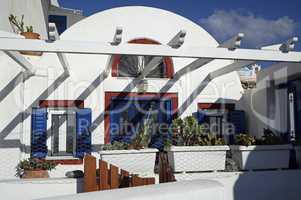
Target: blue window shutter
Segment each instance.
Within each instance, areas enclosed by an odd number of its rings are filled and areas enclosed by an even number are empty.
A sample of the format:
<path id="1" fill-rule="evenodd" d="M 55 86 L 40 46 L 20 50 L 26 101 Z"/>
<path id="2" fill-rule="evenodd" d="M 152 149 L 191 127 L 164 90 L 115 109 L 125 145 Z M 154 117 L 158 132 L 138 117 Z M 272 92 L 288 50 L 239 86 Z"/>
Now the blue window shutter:
<path id="1" fill-rule="evenodd" d="M 197 119 L 200 125 L 201 124 L 205 122 L 206 113 L 204 111 L 200 110 L 199 110 L 197 114 Z"/>
<path id="2" fill-rule="evenodd" d="M 85 109 L 78 109 L 76 112 L 76 157 L 82 158 L 83 157 L 85 153 L 91 153 L 91 131 L 90 133 L 91 123 L 92 113 L 91 109 L 87 108 L 83 108 Z"/>
<path id="3" fill-rule="evenodd" d="M 172 106 L 172 101 L 170 100 L 166 100 L 168 101 L 165 101 L 166 118 L 166 123 L 171 124 L 172 122 L 172 111 L 173 113 Z"/>
<path id="4" fill-rule="evenodd" d="M 117 112 L 111 111 L 110 114 L 110 143 L 111 143 L 116 140 L 118 140 L 119 134 L 118 130 L 119 130 L 120 127 L 117 127 L 117 125 L 120 126 L 119 123 L 119 113 Z"/>
<path id="5" fill-rule="evenodd" d="M 171 125 L 172 121 L 172 101 L 169 99 L 166 100 L 166 99 L 161 102 L 162 103 L 164 103 L 164 111 L 160 110 L 158 114 L 159 115 L 158 120 L 159 118 L 159 124 L 161 123 L 165 123 L 169 125 Z M 156 134 L 152 137 L 150 147 L 160 149 L 158 150 L 162 151 L 164 147 L 164 141 L 165 139 L 169 139 L 172 137 L 171 133 L 167 132 L 166 135 L 164 135 L 160 133 Z"/>
<path id="6" fill-rule="evenodd" d="M 34 108 L 32 109 L 31 122 L 31 157 L 40 158 L 45 158 L 47 154 L 47 143 L 46 145 L 47 137 L 47 109 L 45 108 Z"/>
<path id="7" fill-rule="evenodd" d="M 240 110 L 236 110 L 234 111 L 230 111 L 228 114 L 228 122 L 233 124 L 235 128 L 235 134 L 245 133 L 246 131 L 246 123 L 245 112 Z"/>

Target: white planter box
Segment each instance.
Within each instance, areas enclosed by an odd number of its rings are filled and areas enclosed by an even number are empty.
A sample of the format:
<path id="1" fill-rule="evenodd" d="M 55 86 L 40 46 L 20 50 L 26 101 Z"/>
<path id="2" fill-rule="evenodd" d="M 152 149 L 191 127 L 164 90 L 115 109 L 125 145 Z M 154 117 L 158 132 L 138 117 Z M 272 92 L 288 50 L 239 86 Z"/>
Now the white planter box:
<path id="1" fill-rule="evenodd" d="M 189 172 L 208 171 L 225 170 L 226 151 L 229 150 L 229 146 L 172 146 L 168 154 L 169 161 L 174 172 Z"/>
<path id="2" fill-rule="evenodd" d="M 289 168 L 290 149 L 292 149 L 292 145 L 256 145 L 252 146 L 230 146 L 231 151 L 233 159 L 235 160 L 238 165 L 239 169 L 244 170 L 267 169 L 276 169 Z"/>
<path id="3" fill-rule="evenodd" d="M 155 164 L 156 156 L 157 149 L 144 149 L 140 150 L 111 150 L 101 151 L 99 152 L 100 158 L 101 159 L 111 164 L 115 165 L 121 169 L 127 170 L 128 172 L 141 175 L 145 175 L 154 174 L 154 168 Z"/>
<path id="4" fill-rule="evenodd" d="M 298 165 L 299 168 L 301 168 L 301 146 L 295 146 L 296 157 L 296 161 Z"/>

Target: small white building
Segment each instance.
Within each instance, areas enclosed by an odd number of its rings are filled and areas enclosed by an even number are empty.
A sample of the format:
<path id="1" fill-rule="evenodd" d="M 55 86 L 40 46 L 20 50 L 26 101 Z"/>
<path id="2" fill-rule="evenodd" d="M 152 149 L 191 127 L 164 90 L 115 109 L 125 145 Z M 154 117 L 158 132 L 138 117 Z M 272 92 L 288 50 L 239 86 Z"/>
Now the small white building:
<path id="1" fill-rule="evenodd" d="M 276 133 L 290 136 L 293 140 L 297 137 L 300 137 L 300 115 L 300 73 L 301 71 L 299 63 L 278 63 L 261 70 L 257 75 L 257 81 L 256 83 L 257 87 L 251 90 L 245 91 L 243 98 L 243 106 L 248 114 L 248 125 L 253 131 L 253 135 L 262 136 L 262 129 L 269 129 Z"/>
<path id="2" fill-rule="evenodd" d="M 240 35 L 221 45 L 200 26 L 185 18 L 174 13 L 159 9 L 139 6 L 115 8 L 100 12 L 84 19 L 79 11 L 70 11 L 69 9 L 59 8 L 57 4 L 52 5 L 47 1 L 23 1 L 25 10 L 25 22 L 33 25 L 34 29 L 41 34 L 41 39 L 59 39 L 58 43 L 49 41 L 44 45 L 58 44 L 70 41 L 74 42 L 74 47 L 84 51 L 86 43 L 94 47 L 95 53 L 102 48 L 99 44 L 106 41 L 109 48 L 124 44 L 124 51 L 132 52 L 129 47 L 141 46 L 146 50 L 148 46 L 154 49 L 167 50 L 179 56 L 163 56 L 150 50 L 145 56 L 139 56 L 134 53 L 115 53 L 73 54 L 71 48 L 65 52 L 44 52 L 41 56 L 17 55 L 4 51 L 0 51 L 0 163 L 0 179 L 13 178 L 15 173 L 15 167 L 20 160 L 29 157 L 36 157 L 55 160 L 61 164 L 51 176 L 58 177 L 64 176 L 65 170 L 82 169 L 82 156 L 87 153 L 97 154 L 103 144 L 117 140 L 130 141 L 136 133 L 132 127 L 137 127 L 150 112 L 155 112 L 157 122 L 168 124 L 175 118 L 196 115 L 200 122 L 204 120 L 213 126 L 211 131 L 227 136 L 230 130 L 225 130 L 225 125 L 233 124 L 235 128 L 231 133 L 247 132 L 247 127 L 256 135 L 260 135 L 262 128 L 253 123 L 253 114 L 251 109 L 247 106 L 249 99 L 244 93 L 239 76 L 236 70 L 257 60 L 273 59 L 274 54 L 269 51 L 262 56 L 252 57 L 252 53 L 241 51 L 241 56 L 235 54 L 242 36 Z M 21 36 L 11 33 L 7 18 L 9 14 L 21 15 L 22 11 L 14 10 L 21 6 L 13 4 L 17 1 L 6 1 L 5 7 L 1 6 L 1 10 L 12 5 L 14 9 L 1 13 L 0 29 L 2 38 L 20 38 Z M 199 56 L 183 56 L 181 52 L 190 51 L 199 46 L 203 46 L 219 53 L 203 58 Z M 62 33 L 58 38 L 51 29 L 49 34 L 47 16 L 61 15 L 65 14 L 65 25 L 60 24 L 62 17 L 48 17 L 52 20 L 58 20 L 56 29 Z M 162 144 L 160 135 L 152 140 L 153 147 L 161 148 Z M 276 51 L 275 61 L 293 60 Z M 124 122 L 130 122 L 133 126 L 124 133 Z M 257 56 L 260 50 L 253 50 Z M 63 32 L 63 27 L 69 27 Z M 253 127 L 258 127 L 255 133 Z M 74 24 L 78 19 L 83 19 Z"/>

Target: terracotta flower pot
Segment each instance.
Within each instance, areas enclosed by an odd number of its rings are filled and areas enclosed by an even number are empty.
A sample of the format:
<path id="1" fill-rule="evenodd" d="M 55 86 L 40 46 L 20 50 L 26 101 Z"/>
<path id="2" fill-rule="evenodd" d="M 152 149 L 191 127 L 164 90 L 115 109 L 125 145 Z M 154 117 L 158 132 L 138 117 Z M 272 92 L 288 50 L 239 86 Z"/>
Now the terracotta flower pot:
<path id="1" fill-rule="evenodd" d="M 40 39 L 40 35 L 38 33 L 32 32 L 22 32 L 21 35 L 23 36 L 27 39 L 38 39 L 38 40 Z M 26 55 L 41 56 L 42 54 L 42 52 L 25 51 L 24 51 L 20 52 L 21 54 Z"/>
<path id="2" fill-rule="evenodd" d="M 49 178 L 49 175 L 47 170 L 25 170 L 24 173 L 21 178 L 27 179 L 38 178 Z"/>

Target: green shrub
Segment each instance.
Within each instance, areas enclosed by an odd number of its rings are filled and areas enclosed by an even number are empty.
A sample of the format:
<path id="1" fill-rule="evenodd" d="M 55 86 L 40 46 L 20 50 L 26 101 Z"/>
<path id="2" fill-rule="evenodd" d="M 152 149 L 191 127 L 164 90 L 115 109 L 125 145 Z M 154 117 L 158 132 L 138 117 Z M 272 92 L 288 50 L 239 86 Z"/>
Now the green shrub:
<path id="1" fill-rule="evenodd" d="M 105 144 L 102 149 L 103 150 L 120 150 L 137 149 L 137 150 L 141 149 L 148 148 L 151 141 L 151 137 L 152 135 L 151 131 L 154 124 L 155 119 L 154 121 L 153 115 L 150 119 L 144 121 L 142 125 L 139 129 L 139 131 L 138 133 L 131 143 L 127 143 L 118 141 L 114 141 L 110 144 Z"/>
<path id="2" fill-rule="evenodd" d="M 216 136 L 207 132 L 203 126 L 199 124 L 196 118 L 192 116 L 188 116 L 183 119 L 180 118 L 173 120 L 172 126 L 173 140 L 172 142 L 168 141 L 166 142 L 168 146 L 174 145 L 179 146 L 201 146 L 220 145 L 224 145 L 225 143 L 223 139 Z"/>
<path id="3" fill-rule="evenodd" d="M 223 138 L 220 138 L 215 135 L 211 134 L 205 134 L 207 135 L 202 135 L 199 140 L 199 145 L 202 146 L 210 146 L 221 145 L 225 145 L 225 142 Z"/>
<path id="4" fill-rule="evenodd" d="M 287 143 L 284 137 L 275 135 L 273 132 L 265 130 L 264 135 L 260 138 L 255 138 L 255 137 L 248 134 L 240 134 L 236 136 L 235 140 L 235 144 L 240 145 L 246 146 L 255 145 L 278 145 L 285 144 Z"/>
<path id="5" fill-rule="evenodd" d="M 103 145 L 102 150 L 125 150 L 129 149 L 129 144 L 124 142 L 122 142 L 114 141 L 113 143 L 109 144 L 107 144 Z"/>
<path id="6" fill-rule="evenodd" d="M 255 137 L 252 136 L 247 134 L 240 134 L 236 136 L 235 139 L 235 144 L 239 145 L 248 146 L 254 145 L 256 144 L 256 140 Z"/>

